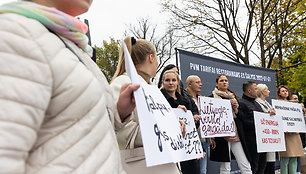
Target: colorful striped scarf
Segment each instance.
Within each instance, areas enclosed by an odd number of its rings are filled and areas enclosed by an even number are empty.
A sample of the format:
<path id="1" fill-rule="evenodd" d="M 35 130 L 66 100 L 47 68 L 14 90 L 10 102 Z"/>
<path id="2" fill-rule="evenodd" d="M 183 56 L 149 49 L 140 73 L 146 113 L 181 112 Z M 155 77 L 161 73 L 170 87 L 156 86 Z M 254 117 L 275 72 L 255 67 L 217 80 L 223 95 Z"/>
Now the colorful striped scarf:
<path id="1" fill-rule="evenodd" d="M 69 15 L 54 8 L 51 8 L 34 3 L 32 2 L 21 1 L 5 4 L 0 7 L 0 13 L 14 13 L 30 18 L 37 20 L 50 30 L 72 41 L 73 42 L 84 51 L 90 54 L 92 53 L 92 48 L 88 44 L 88 39 L 85 34 L 88 29 L 87 25 L 72 16 Z"/>

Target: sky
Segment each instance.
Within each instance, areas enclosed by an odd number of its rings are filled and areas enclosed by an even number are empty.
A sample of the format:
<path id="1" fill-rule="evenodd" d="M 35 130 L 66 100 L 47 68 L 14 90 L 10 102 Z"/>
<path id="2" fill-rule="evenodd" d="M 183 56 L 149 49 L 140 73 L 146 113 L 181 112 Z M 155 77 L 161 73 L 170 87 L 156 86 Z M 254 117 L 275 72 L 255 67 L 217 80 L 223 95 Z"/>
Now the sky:
<path id="1" fill-rule="evenodd" d="M 103 40 L 110 41 L 110 36 L 117 40 L 124 40 L 124 31 L 127 30 L 127 25 L 136 25 L 139 18 L 149 18 L 151 23 L 157 26 L 157 35 L 165 32 L 167 24 L 167 19 L 169 19 L 170 15 L 169 13 L 162 11 L 161 0 L 93 0 L 91 7 L 88 12 L 80 16 L 79 16 L 81 20 L 88 19 L 89 23 L 91 38 L 92 45 L 102 46 Z M 17 0 L 0 0 L 0 5 L 4 3 L 16 1 Z M 251 64 L 257 63 L 259 61 L 256 59 L 250 59 Z M 217 55 L 209 55 L 222 59 L 223 56 L 215 54 Z M 169 63 L 174 63 L 175 60 L 173 60 Z"/>
<path id="2" fill-rule="evenodd" d="M 80 16 L 79 16 L 81 20 L 88 19 L 91 33 L 92 45 L 102 46 L 103 40 L 109 41 L 111 36 L 117 40 L 122 40 L 124 32 L 129 24 L 136 25 L 138 19 L 142 17 L 148 17 L 152 22 L 154 24 L 158 25 L 157 27 L 158 31 L 162 32 L 165 28 L 168 16 L 167 13 L 162 12 L 162 8 L 160 4 L 161 0 L 93 0 L 91 7 L 88 12 Z M 8 2 L 12 2 L 17 0 L 1 0 L 0 5 Z"/>

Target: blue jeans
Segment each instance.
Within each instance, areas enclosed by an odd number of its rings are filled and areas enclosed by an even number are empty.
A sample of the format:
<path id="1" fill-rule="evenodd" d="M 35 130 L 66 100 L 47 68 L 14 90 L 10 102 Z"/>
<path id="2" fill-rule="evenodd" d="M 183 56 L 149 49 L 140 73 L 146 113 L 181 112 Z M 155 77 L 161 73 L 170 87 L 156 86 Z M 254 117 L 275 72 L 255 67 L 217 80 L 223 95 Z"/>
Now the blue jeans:
<path id="1" fill-rule="evenodd" d="M 200 160 L 197 161 L 199 161 L 200 169 L 200 174 L 206 174 L 207 170 L 207 164 L 208 148 L 208 143 L 204 142 L 201 142 L 203 150 L 207 153 L 206 154 L 204 158 Z"/>
<path id="2" fill-rule="evenodd" d="M 301 172 L 300 159 L 300 157 L 297 157 L 297 172 Z"/>

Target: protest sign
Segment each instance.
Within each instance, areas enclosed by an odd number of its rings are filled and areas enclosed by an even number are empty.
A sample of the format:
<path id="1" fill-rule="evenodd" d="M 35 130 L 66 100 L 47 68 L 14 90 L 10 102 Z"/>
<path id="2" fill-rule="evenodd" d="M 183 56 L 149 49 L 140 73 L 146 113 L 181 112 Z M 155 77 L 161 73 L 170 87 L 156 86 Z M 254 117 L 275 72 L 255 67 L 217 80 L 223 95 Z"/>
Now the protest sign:
<path id="1" fill-rule="evenodd" d="M 199 99 L 199 106 L 201 118 L 200 124 L 201 134 L 202 137 L 218 137 L 231 136 L 235 136 L 235 124 L 233 118 L 232 109 L 231 105 L 230 100 L 219 99 L 217 98 L 204 97 L 200 96 Z"/>
<path id="2" fill-rule="evenodd" d="M 178 118 L 177 118 L 168 102 L 160 91 L 156 86 L 141 83 L 139 89 L 134 92 L 134 94 L 140 127 L 143 143 L 147 167 L 151 166 L 173 162 L 177 162 L 186 160 L 190 159 L 186 155 L 185 148 Z M 132 83 L 140 83 L 139 77 L 136 70 L 128 51 L 124 42 L 123 41 L 125 59 L 125 63 L 126 69 L 128 74 L 131 79 Z"/>
<path id="3" fill-rule="evenodd" d="M 183 109 L 178 109 L 174 108 L 173 110 L 176 116 L 181 120 L 183 120 L 186 125 L 186 134 L 184 138 L 184 142 L 186 155 L 186 160 L 190 159 L 194 159 L 198 158 L 203 157 L 203 150 L 195 124 L 193 116 L 190 110 L 189 110 L 186 112 L 185 113 Z"/>
<path id="4" fill-rule="evenodd" d="M 284 133 L 283 128 L 282 121 L 281 117 L 274 115 L 276 116 L 270 116 L 270 115 L 266 113 L 258 112 L 254 111 L 254 117 L 256 133 L 257 151 L 260 152 L 269 152 L 284 151 L 286 150 L 285 143 Z"/>
<path id="5" fill-rule="evenodd" d="M 282 118 L 284 131 L 287 132 L 306 132 L 306 128 L 304 118 L 301 104 L 297 103 L 289 102 L 288 101 L 276 100 L 272 99 L 272 104 L 276 111 L 276 115 Z"/>

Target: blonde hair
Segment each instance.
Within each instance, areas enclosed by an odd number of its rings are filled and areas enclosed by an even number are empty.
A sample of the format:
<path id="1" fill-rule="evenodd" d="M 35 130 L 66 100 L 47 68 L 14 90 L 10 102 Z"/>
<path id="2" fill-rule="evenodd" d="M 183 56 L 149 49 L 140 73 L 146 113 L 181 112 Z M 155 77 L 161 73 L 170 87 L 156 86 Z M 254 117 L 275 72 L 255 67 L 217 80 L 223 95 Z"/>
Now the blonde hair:
<path id="1" fill-rule="evenodd" d="M 154 46 L 148 41 L 143 39 L 139 39 L 137 40 L 132 37 L 126 37 L 124 40 L 124 41 L 131 56 L 133 62 L 135 66 L 140 64 L 144 63 L 148 55 L 152 54 L 156 54 L 156 52 Z M 113 79 L 121 75 L 125 72 L 126 72 L 125 65 L 125 61 L 123 44 L 122 44 L 120 49 L 119 56 L 118 65 L 115 73 L 113 77 Z"/>
<path id="2" fill-rule="evenodd" d="M 266 89 L 267 88 L 269 87 L 265 84 L 257 84 L 257 88 L 258 90 L 257 95 L 259 98 L 262 94 L 262 91 Z"/>
<path id="3" fill-rule="evenodd" d="M 177 82 L 177 87 L 176 91 L 180 94 L 181 94 L 180 87 L 180 80 L 179 76 L 177 72 L 173 70 L 168 70 L 166 71 L 165 71 L 162 77 L 162 84 L 160 89 L 164 89 L 164 87 L 163 83 L 165 79 L 165 75 L 169 73 L 172 73 L 176 75 L 177 80 L 178 84 Z"/>

